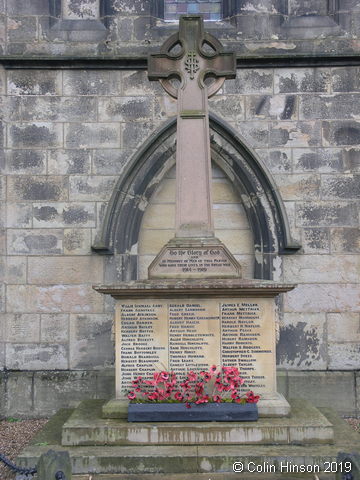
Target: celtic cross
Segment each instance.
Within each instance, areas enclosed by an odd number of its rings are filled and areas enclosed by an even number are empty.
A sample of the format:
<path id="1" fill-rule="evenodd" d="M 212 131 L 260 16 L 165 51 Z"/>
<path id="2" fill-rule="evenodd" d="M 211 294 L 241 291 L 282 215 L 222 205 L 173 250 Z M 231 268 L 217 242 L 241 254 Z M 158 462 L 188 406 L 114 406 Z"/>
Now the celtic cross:
<path id="1" fill-rule="evenodd" d="M 150 80 L 159 80 L 166 91 L 173 97 L 178 99 L 177 118 L 176 181 L 176 237 L 199 238 L 214 236 L 211 191 L 211 165 L 208 108 L 208 98 L 216 93 L 227 78 L 234 78 L 236 74 L 235 54 L 224 52 L 221 43 L 213 36 L 203 31 L 203 22 L 201 16 L 182 16 L 180 19 L 179 32 L 171 36 L 161 47 L 160 53 L 150 55 L 148 61 L 148 76 Z M 177 89 L 173 82 L 174 77 L 181 81 Z M 207 86 L 207 77 L 212 77 L 213 83 Z"/>

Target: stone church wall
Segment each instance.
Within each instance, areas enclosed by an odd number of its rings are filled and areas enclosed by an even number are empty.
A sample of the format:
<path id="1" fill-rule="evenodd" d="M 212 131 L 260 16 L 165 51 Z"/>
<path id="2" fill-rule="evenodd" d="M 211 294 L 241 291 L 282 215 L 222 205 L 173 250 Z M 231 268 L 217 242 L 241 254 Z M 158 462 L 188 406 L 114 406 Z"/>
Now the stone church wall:
<path id="1" fill-rule="evenodd" d="M 176 28 L 154 18 L 157 2 L 93 1 L 69 1 L 63 11 L 46 0 L 8 0 L 7 5 L 0 1 L 1 85 L 1 139 L 4 149 L 0 159 L 0 380 L 1 415 L 49 415 L 59 407 L 71 405 L 86 397 L 104 398 L 113 395 L 113 303 L 90 288 L 93 284 L 119 280 L 119 267 L 110 255 L 99 255 L 90 249 L 101 230 L 106 208 L 115 186 L 135 153 L 163 122 L 176 114 L 175 102 L 169 99 L 157 83 L 147 81 L 145 56 Z M 332 2 L 302 2 L 306 14 L 290 0 L 285 9 L 277 2 L 254 0 L 246 2 L 230 19 L 208 27 L 229 48 L 234 48 L 247 64 L 243 69 L 240 61 L 236 80 L 227 80 L 222 90 L 209 101 L 210 110 L 230 125 L 269 170 L 284 203 L 293 237 L 302 247 L 294 255 L 282 255 L 273 278 L 300 285 L 282 299 L 280 311 L 280 336 L 278 346 L 279 390 L 291 397 L 305 394 L 320 406 L 330 405 L 347 414 L 359 408 L 360 322 L 359 289 L 360 253 L 359 207 L 360 177 L 360 94 L 358 48 L 360 6 L 351 1 L 341 2 L 343 10 L 330 7 Z M 231 180 L 225 182 L 217 197 L 218 215 L 223 230 L 245 264 L 245 275 L 252 275 L 253 254 L 250 231 L 242 206 L 241 192 L 232 191 Z M 173 187 L 170 171 L 147 206 L 138 244 L 132 253 L 140 256 L 141 277 L 153 253 L 153 243 L 161 238 L 161 224 L 170 235 Z M 322 30 L 310 30 L 310 22 L 323 22 Z M 251 20 L 258 22 L 259 28 L 244 30 Z M 215 183 L 224 174 L 216 168 Z M 310 50 L 319 65 L 315 67 L 309 56 Z"/>

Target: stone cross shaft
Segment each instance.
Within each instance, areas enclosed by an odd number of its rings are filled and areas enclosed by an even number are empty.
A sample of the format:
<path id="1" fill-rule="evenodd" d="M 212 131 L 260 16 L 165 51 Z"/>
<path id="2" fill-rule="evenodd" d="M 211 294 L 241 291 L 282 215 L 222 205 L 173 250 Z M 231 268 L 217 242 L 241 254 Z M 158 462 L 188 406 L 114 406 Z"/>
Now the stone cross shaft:
<path id="1" fill-rule="evenodd" d="M 182 16 L 180 19 L 179 32 L 170 37 L 163 45 L 159 54 L 150 54 L 148 62 L 148 75 L 150 80 L 159 80 L 167 93 L 178 99 L 177 118 L 176 181 L 176 237 L 201 238 L 214 236 L 211 190 L 211 164 L 208 107 L 208 98 L 219 90 L 226 78 L 234 78 L 236 74 L 236 63 L 235 54 L 223 52 L 222 45 L 217 39 L 203 31 L 203 19 L 199 16 Z M 174 77 L 181 81 L 180 85 L 177 89 L 173 83 Z M 214 82 L 208 86 L 206 80 L 210 76 Z"/>

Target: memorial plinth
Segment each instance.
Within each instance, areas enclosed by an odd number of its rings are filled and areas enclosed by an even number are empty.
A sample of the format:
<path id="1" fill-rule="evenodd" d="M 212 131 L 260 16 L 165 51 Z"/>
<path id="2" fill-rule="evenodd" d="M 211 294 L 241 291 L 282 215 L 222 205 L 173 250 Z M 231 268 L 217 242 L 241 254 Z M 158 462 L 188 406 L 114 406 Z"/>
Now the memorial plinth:
<path id="1" fill-rule="evenodd" d="M 276 383 L 275 327 L 276 315 L 274 298 L 279 294 L 294 289 L 294 284 L 282 284 L 269 281 L 235 279 L 209 279 L 205 280 L 189 279 L 173 279 L 136 281 L 112 286 L 107 285 L 93 287 L 100 293 L 111 295 L 116 301 L 115 337 L 116 341 L 116 398 L 125 400 L 127 392 L 131 389 L 131 383 L 139 374 L 145 378 L 151 377 L 154 371 L 164 369 L 173 371 L 181 378 L 190 370 L 206 370 L 212 365 L 237 366 L 249 387 L 262 397 L 259 406 L 260 415 L 279 416 L 289 414 L 289 407 L 285 399 L 278 394 Z"/>

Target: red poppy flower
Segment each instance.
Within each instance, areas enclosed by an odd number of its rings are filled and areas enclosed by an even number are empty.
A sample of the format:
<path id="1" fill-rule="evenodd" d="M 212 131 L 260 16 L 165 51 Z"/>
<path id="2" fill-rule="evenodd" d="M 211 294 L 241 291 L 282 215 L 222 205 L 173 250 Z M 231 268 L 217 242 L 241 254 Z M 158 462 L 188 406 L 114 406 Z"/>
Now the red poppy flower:
<path id="1" fill-rule="evenodd" d="M 128 396 L 129 401 L 130 400 L 133 400 L 137 398 L 137 397 L 134 391 L 130 391 L 127 396 Z"/>

